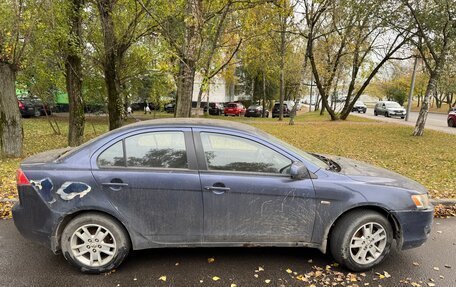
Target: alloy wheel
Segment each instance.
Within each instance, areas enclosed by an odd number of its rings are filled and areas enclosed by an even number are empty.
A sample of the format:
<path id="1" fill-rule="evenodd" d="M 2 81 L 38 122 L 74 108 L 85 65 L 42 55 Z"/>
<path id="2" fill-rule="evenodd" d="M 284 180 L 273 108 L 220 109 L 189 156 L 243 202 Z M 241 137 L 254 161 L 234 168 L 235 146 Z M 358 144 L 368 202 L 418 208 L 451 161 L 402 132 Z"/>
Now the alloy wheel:
<path id="1" fill-rule="evenodd" d="M 369 222 L 360 227 L 353 235 L 350 241 L 350 254 L 352 258 L 356 263 L 364 265 L 369 264 L 373 262 L 379 258 L 385 249 L 387 241 L 387 236 L 386 231 L 383 226 L 377 223 L 373 222 Z"/>
<path id="2" fill-rule="evenodd" d="M 92 267 L 102 266 L 108 263 L 113 259 L 117 252 L 117 245 L 113 234 L 106 228 L 97 224 L 89 224 L 79 227 L 72 235 L 70 241 L 71 252 L 73 253 L 75 259 L 84 265 Z"/>

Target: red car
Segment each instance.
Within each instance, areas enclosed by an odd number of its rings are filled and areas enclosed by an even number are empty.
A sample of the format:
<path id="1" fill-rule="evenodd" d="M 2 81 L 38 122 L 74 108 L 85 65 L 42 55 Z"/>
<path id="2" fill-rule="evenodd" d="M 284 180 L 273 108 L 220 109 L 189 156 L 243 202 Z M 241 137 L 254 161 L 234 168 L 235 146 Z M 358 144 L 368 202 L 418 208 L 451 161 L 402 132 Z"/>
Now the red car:
<path id="1" fill-rule="evenodd" d="M 240 103 L 230 103 L 225 107 L 224 112 L 225 116 L 231 115 L 234 116 L 244 116 L 246 112 L 246 108 Z"/>
<path id="2" fill-rule="evenodd" d="M 448 115 L 447 122 L 449 127 L 456 127 L 456 107 L 453 107 L 451 111 L 450 111 Z"/>

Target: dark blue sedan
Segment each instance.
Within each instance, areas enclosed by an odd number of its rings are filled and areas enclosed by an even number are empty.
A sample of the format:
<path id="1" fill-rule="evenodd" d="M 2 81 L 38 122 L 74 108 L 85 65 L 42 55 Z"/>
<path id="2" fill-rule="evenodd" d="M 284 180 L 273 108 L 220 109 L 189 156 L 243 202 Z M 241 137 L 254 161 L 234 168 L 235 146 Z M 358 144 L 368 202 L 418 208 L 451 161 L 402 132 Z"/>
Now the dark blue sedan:
<path id="1" fill-rule="evenodd" d="M 246 246 L 289 246 L 318 248 L 323 252 L 331 252 L 336 260 L 350 270 L 359 271 L 366 270 L 381 262 L 389 252 L 393 239 L 403 249 L 418 247 L 425 242 L 429 234 L 433 216 L 433 207 L 429 203 L 427 191 L 423 186 L 396 173 L 360 162 L 339 157 L 306 153 L 251 126 L 219 120 L 187 119 L 168 119 L 139 122 L 110 132 L 73 149 L 54 150 L 33 156 L 23 161 L 17 173 L 17 181 L 20 200 L 13 209 L 14 223 L 23 235 L 50 248 L 55 253 L 61 251 L 67 260 L 84 272 L 99 273 L 116 268 L 125 258 L 130 250 L 167 247 Z"/>

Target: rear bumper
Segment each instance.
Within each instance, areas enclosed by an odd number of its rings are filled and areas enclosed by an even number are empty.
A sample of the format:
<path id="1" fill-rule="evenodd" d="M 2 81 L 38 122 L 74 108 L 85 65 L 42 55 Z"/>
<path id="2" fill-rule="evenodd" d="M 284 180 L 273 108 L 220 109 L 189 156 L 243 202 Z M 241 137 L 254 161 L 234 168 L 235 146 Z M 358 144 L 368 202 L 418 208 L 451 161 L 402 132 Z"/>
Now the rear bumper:
<path id="1" fill-rule="evenodd" d="M 55 232 L 54 231 L 55 223 L 59 221 L 60 216 L 50 210 L 46 203 L 42 200 L 32 186 L 24 188 L 28 190 L 20 190 L 20 202 L 15 204 L 12 210 L 14 223 L 21 235 L 28 239 L 38 243 L 50 249 L 54 252 L 57 252 L 56 240 L 54 236 Z"/>
<path id="2" fill-rule="evenodd" d="M 407 211 L 395 212 L 393 213 L 397 220 L 400 226 L 401 233 L 401 237 L 400 244 L 402 250 L 418 247 L 424 244 L 428 237 L 430 233 L 432 225 L 434 213 L 433 207 L 432 209 L 426 210 Z"/>

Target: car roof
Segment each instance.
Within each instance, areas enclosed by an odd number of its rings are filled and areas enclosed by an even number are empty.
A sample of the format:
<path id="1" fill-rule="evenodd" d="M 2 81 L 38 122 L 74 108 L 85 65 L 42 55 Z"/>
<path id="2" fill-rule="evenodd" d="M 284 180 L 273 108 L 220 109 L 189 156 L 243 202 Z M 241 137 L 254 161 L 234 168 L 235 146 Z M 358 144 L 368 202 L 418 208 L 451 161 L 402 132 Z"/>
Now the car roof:
<path id="1" fill-rule="evenodd" d="M 139 128 L 146 128 L 161 127 L 165 126 L 170 127 L 207 127 L 224 128 L 236 130 L 245 132 L 250 133 L 260 134 L 262 132 L 260 130 L 250 125 L 245 124 L 236 122 L 216 119 L 194 118 L 166 118 L 164 119 L 155 119 L 142 121 L 135 123 L 126 125 L 114 131 L 122 131 Z"/>

